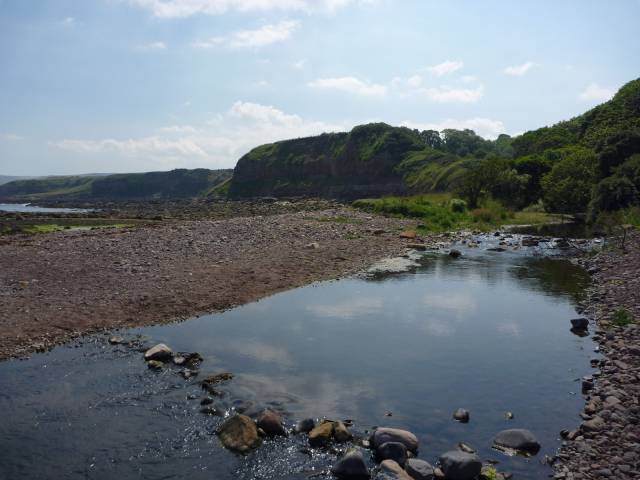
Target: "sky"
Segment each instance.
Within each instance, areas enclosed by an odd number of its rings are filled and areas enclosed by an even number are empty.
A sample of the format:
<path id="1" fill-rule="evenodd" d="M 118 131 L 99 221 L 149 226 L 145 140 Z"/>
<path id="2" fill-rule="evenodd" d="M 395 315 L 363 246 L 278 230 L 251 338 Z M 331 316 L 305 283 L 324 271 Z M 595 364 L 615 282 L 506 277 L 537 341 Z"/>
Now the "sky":
<path id="1" fill-rule="evenodd" d="M 503 133 L 513 135 L 571 118 L 610 98 L 621 85 L 640 76 L 640 0 L 82 0 L 0 0 L 0 175 L 51 175 L 169 170 L 175 168 L 231 168 L 249 149 L 264 143 L 334 131 L 346 131 L 359 124 L 376 121 L 422 129 L 469 128 L 488 139 Z"/>

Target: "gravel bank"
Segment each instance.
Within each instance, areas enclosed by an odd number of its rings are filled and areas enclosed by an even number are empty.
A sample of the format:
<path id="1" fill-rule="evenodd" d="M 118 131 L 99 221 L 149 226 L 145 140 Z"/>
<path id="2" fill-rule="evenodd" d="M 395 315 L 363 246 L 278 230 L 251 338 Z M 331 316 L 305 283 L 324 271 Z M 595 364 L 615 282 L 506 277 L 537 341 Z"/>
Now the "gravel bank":
<path id="1" fill-rule="evenodd" d="M 344 208 L 319 211 L 214 220 L 167 222 L 137 228 L 62 232 L 43 235 L 2 237 L 0 248 L 0 359 L 25 355 L 33 351 L 44 350 L 79 335 L 107 329 L 165 323 L 212 311 L 219 311 L 281 291 L 316 281 L 335 278 L 362 270 L 377 260 L 403 252 L 407 244 L 416 241 L 399 238 L 399 230 L 416 222 L 374 216 Z"/>
<path id="2" fill-rule="evenodd" d="M 601 358 L 594 353 L 592 364 L 598 368 L 592 378 L 585 378 L 586 394 L 586 405 L 582 415 L 584 422 L 574 431 L 564 432 L 565 440 L 554 464 L 556 479 L 613 479 L 620 480 L 640 478 L 640 324 L 620 325 L 621 311 L 626 311 L 634 322 L 640 321 L 640 234 L 635 233 L 626 241 L 626 253 L 617 249 L 604 251 L 591 258 L 583 258 L 578 261 L 592 273 L 593 282 L 583 306 L 585 316 L 594 321 L 596 332 L 593 338 L 599 343 Z"/>

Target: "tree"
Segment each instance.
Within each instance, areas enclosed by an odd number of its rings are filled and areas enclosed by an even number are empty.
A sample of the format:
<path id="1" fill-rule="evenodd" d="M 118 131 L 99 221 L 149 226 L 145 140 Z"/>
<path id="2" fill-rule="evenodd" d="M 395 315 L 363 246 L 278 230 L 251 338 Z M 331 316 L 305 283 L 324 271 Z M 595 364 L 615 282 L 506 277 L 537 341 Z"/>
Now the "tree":
<path id="1" fill-rule="evenodd" d="M 596 177 L 595 173 L 597 158 L 593 151 L 586 149 L 575 149 L 574 151 L 554 165 L 550 172 L 542 178 L 543 198 L 547 210 L 558 213 L 574 214 L 586 212 L 590 201 L 593 184 Z"/>

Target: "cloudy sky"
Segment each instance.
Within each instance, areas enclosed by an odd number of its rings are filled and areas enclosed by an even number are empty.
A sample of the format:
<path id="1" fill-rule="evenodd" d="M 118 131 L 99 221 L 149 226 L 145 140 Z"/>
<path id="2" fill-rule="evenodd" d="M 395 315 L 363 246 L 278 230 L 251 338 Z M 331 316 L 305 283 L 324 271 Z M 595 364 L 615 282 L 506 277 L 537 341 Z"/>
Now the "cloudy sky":
<path id="1" fill-rule="evenodd" d="M 0 0 L 0 174 L 27 175 L 164 170 L 183 167 L 231 168 L 243 153 L 264 142 L 348 129 L 359 123 L 378 121 L 421 128 L 470 128 L 490 139 L 501 133 L 515 134 L 572 117 L 608 99 L 622 85 L 640 75 L 640 0 L 207 0 Z"/>

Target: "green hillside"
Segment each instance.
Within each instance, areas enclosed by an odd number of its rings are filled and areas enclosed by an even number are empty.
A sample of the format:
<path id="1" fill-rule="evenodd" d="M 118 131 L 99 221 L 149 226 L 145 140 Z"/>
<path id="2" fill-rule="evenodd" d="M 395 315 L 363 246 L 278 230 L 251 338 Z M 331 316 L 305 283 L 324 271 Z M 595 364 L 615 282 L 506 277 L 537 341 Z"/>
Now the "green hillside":
<path id="1" fill-rule="evenodd" d="M 179 169 L 166 172 L 158 172 L 88 176 L 70 176 L 48 177 L 26 180 L 19 180 L 0 185 L 0 199 L 17 201 L 53 198 L 72 199 L 125 199 L 158 198 L 193 197 L 207 194 L 230 178 L 232 170 L 219 170 L 197 169 L 193 170 Z"/>

